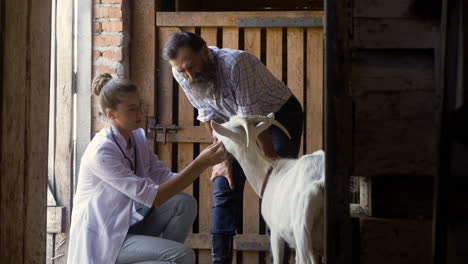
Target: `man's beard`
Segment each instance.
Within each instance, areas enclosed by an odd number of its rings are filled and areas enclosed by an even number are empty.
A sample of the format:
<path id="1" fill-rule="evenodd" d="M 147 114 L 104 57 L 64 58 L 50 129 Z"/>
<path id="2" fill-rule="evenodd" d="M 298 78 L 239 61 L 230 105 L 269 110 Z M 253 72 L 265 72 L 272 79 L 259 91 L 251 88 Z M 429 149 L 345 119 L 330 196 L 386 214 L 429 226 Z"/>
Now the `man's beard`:
<path id="1" fill-rule="evenodd" d="M 197 74 L 196 78 L 190 81 L 189 82 L 191 90 L 196 94 L 201 97 L 215 98 L 215 95 L 217 91 L 216 86 L 216 68 L 214 64 L 208 61 L 204 64 L 203 71 Z"/>

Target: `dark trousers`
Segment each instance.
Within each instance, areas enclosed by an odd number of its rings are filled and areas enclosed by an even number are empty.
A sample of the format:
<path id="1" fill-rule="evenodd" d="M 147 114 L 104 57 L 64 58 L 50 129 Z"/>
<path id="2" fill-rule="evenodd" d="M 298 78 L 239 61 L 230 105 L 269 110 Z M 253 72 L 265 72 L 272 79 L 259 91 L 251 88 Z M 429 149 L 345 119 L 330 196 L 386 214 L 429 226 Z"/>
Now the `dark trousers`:
<path id="1" fill-rule="evenodd" d="M 213 194 L 212 223 L 211 233 L 231 236 L 235 235 L 239 217 L 242 209 L 243 191 L 246 178 L 244 173 L 238 162 L 234 159 L 233 164 L 233 179 L 235 186 L 233 190 L 231 190 L 227 181 L 224 177 L 218 177 L 214 179 Z M 303 126 L 303 113 L 301 105 L 293 95 L 282 107 L 279 111 L 275 113 L 275 119 L 281 123 L 289 132 L 291 136 L 291 141 L 281 129 L 273 125 L 268 130 L 275 150 L 281 157 L 288 158 L 297 158 L 299 151 Z"/>

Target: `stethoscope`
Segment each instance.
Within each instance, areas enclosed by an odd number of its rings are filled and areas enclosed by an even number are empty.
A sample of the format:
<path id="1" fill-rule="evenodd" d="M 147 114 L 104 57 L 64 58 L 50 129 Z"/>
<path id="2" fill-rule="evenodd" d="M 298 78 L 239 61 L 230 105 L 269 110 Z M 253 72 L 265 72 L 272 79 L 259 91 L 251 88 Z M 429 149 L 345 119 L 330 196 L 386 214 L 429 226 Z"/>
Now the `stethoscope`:
<path id="1" fill-rule="evenodd" d="M 134 158 L 134 162 L 132 162 L 130 158 L 128 158 L 115 137 L 112 127 L 110 127 L 112 136 L 113 139 L 116 144 L 126 160 L 130 163 L 130 167 L 131 169 L 134 173 L 136 176 L 137 164 L 137 154 L 136 145 L 133 139 Z"/>

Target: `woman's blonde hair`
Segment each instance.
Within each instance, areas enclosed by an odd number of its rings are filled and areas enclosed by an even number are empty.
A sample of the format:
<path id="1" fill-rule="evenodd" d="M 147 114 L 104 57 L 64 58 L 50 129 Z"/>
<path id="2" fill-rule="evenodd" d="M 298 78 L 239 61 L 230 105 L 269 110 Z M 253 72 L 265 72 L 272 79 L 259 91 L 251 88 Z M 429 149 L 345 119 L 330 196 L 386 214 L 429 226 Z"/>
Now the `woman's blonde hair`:
<path id="1" fill-rule="evenodd" d="M 92 83 L 92 91 L 95 95 L 100 97 L 99 99 L 102 112 L 105 114 L 107 109 L 116 110 L 119 103 L 121 103 L 121 98 L 129 93 L 134 92 L 139 90 L 137 86 L 129 80 L 123 79 L 119 79 L 113 78 L 110 74 L 106 73 L 102 73 L 95 77 Z"/>

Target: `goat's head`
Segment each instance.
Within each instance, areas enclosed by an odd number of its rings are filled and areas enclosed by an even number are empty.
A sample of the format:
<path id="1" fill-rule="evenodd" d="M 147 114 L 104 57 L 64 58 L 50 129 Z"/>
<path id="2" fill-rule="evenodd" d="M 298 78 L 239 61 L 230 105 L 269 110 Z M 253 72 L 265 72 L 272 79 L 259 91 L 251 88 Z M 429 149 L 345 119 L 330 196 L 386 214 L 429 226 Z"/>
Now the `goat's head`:
<path id="1" fill-rule="evenodd" d="M 235 155 L 240 149 L 238 148 L 245 148 L 256 147 L 256 138 L 271 125 L 275 125 L 281 129 L 290 138 L 291 138 L 289 133 L 283 125 L 274 119 L 274 114 L 271 113 L 266 116 L 258 116 L 260 115 L 240 117 L 242 116 L 234 116 L 227 122 L 220 124 L 214 121 L 211 121 L 211 125 L 213 129 L 213 133 L 215 137 L 222 141 L 227 151 Z"/>

